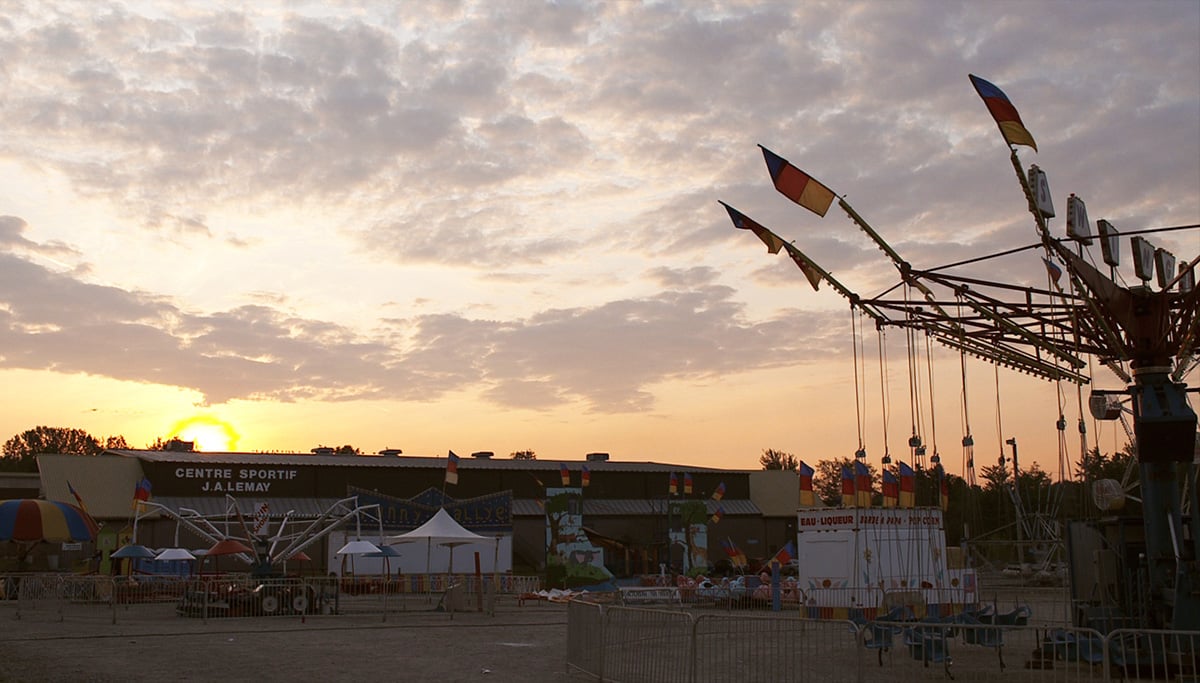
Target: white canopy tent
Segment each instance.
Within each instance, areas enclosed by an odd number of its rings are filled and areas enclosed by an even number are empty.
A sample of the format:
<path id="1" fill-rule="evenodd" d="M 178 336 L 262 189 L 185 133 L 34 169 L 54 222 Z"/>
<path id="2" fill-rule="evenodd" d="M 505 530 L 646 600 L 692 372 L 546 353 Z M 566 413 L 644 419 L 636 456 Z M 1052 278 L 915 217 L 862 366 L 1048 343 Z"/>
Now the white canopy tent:
<path id="1" fill-rule="evenodd" d="M 433 545 L 447 547 L 450 552 L 449 562 L 447 573 L 453 574 L 453 552 L 455 547 L 474 544 L 495 544 L 498 553 L 499 539 L 480 535 L 470 531 L 458 524 L 443 507 L 431 519 L 412 531 L 402 534 L 387 537 L 385 544 L 392 545 L 403 543 L 424 542 L 427 546 L 427 558 Z"/>

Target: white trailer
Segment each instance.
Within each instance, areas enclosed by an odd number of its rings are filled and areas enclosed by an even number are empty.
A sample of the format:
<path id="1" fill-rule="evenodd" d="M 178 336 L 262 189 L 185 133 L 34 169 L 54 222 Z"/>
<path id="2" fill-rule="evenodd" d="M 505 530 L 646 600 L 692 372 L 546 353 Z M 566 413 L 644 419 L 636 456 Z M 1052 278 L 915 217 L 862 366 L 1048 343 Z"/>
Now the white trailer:
<path id="1" fill-rule="evenodd" d="M 815 608 L 889 609 L 901 605 L 912 605 L 919 613 L 950 614 L 978 603 L 978 590 L 974 570 L 948 566 L 942 511 L 935 507 L 917 508 L 811 508 L 798 510 L 797 539 L 798 583 L 805 605 Z"/>

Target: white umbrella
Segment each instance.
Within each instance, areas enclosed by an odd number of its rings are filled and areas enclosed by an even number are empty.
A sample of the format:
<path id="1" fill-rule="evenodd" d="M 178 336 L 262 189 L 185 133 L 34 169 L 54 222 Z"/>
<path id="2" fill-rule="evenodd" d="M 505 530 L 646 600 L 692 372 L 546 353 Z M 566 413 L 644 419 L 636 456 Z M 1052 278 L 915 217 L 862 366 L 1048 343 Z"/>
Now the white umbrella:
<path id="1" fill-rule="evenodd" d="M 184 560 L 195 560 L 197 557 L 187 550 L 182 548 L 167 548 L 158 554 L 154 559 L 161 561 Z"/>
<path id="2" fill-rule="evenodd" d="M 365 555 L 369 553 L 377 553 L 381 552 L 379 547 L 369 541 L 357 540 L 346 544 L 335 553 L 338 555 Z"/>
<path id="3" fill-rule="evenodd" d="M 342 573 L 345 574 L 345 564 L 346 558 L 356 555 L 366 555 L 380 552 L 379 547 L 368 541 L 360 540 L 356 540 L 347 543 L 340 549 L 335 554 L 342 557 Z M 351 564 L 351 572 L 354 573 L 353 561 Z"/>

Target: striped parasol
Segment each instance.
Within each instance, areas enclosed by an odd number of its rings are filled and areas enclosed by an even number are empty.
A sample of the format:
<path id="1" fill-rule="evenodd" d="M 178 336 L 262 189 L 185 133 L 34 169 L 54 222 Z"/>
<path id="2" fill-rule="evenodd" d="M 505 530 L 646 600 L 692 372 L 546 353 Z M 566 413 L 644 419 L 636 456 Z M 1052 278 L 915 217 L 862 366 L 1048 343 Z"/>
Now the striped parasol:
<path id="1" fill-rule="evenodd" d="M 37 542 L 73 542 L 93 540 L 98 532 L 98 526 L 92 517 L 77 506 L 61 502 L 31 499 L 0 500 L 0 541 Z"/>

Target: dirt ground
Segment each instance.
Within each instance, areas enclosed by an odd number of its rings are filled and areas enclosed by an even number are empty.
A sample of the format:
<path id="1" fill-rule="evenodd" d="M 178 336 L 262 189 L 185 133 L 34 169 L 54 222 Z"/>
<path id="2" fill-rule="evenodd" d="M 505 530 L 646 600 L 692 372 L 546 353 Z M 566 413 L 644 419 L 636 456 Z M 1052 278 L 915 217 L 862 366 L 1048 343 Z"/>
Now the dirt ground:
<path id="1" fill-rule="evenodd" d="M 385 620 L 381 614 L 354 610 L 358 607 L 379 607 L 373 597 L 344 599 L 337 616 L 185 619 L 176 615 L 174 604 L 74 608 L 64 616 L 47 604 L 17 613 L 15 601 L 0 601 L 0 682 L 111 681 L 374 680 L 517 683 L 567 681 L 567 606 L 543 601 L 520 604 L 511 595 L 497 601 L 495 617 L 476 611 L 441 613 L 429 598 L 417 596 L 391 608 Z M 1009 634 L 1007 674 L 998 667 L 995 650 L 957 647 L 955 654 L 955 670 L 975 680 L 1020 679 L 1033 674 L 1022 666 L 1038 631 Z M 996 596 L 998 609 L 1019 603 L 1034 604 L 1034 614 L 1046 617 L 1062 613 L 1058 592 L 1024 592 L 1020 595 Z M 867 667 L 870 677 L 893 681 L 920 674 L 944 680 L 940 669 L 922 670 L 901 654 L 891 654 L 886 668 Z M 702 610 L 718 629 L 729 627 L 715 617 L 764 616 L 766 612 L 712 610 Z M 835 624 L 837 644 L 848 645 L 843 625 Z M 704 666 L 711 667 L 720 653 L 707 653 Z M 1099 680 L 1093 672 L 1080 675 L 1076 680 Z M 588 676 L 576 672 L 572 680 L 589 680 Z M 868 664 L 874 664 L 875 652 L 871 650 Z"/>
<path id="2" fill-rule="evenodd" d="M 0 611 L 0 682 L 86 681 L 90 682 L 288 680 L 391 680 L 449 682 L 525 683 L 529 681 L 566 681 L 567 615 L 565 605 L 542 603 L 498 606 L 495 617 L 480 613 L 411 612 L 388 615 L 386 623 L 378 616 L 308 616 L 302 624 L 300 618 L 192 619 L 170 616 L 151 621 L 123 619 L 116 625 L 54 619 L 52 615 L 27 613 L 17 620 L 12 611 Z"/>

